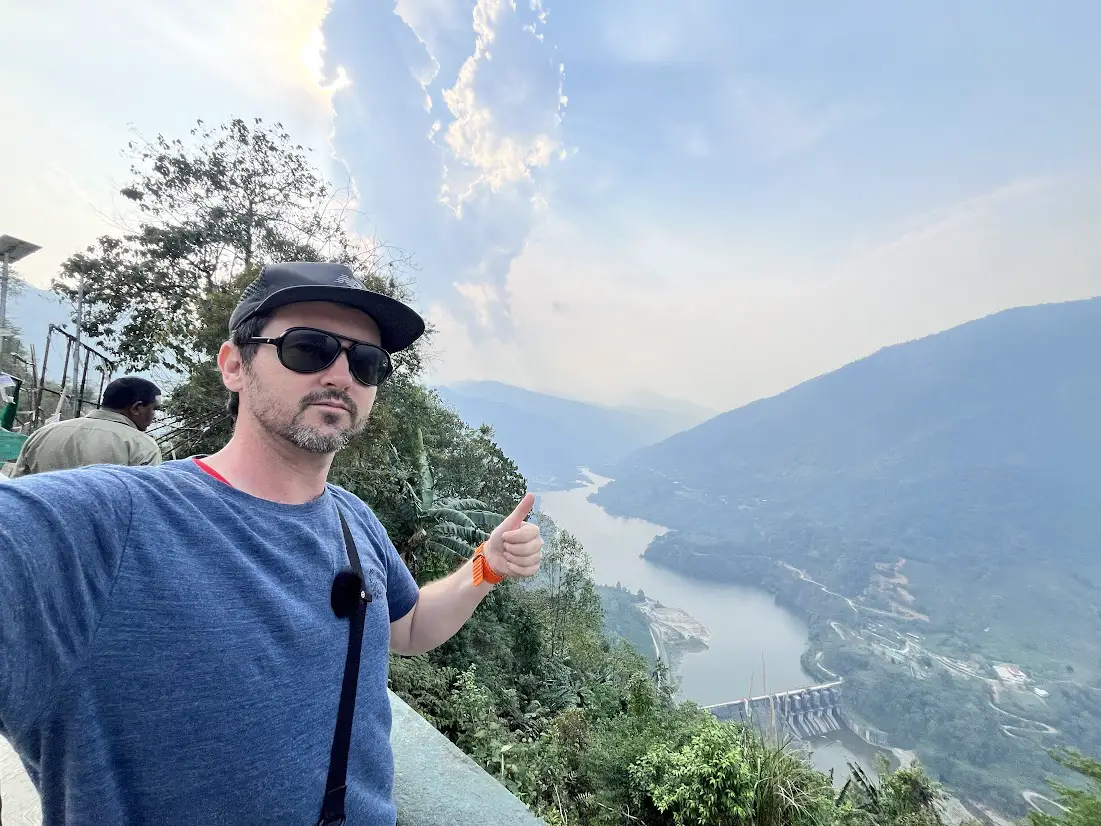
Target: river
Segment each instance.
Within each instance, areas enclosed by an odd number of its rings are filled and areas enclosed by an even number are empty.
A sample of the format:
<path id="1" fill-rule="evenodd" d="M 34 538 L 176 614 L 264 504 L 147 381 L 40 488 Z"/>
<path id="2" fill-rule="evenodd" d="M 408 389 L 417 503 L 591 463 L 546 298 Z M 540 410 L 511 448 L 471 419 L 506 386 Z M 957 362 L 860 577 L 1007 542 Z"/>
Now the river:
<path id="1" fill-rule="evenodd" d="M 705 705 L 735 700 L 743 697 L 790 690 L 821 682 L 805 674 L 799 660 L 808 642 L 808 628 L 802 620 L 777 604 L 768 592 L 750 587 L 687 578 L 640 558 L 649 543 L 667 529 L 642 520 L 613 517 L 588 499 L 591 494 L 611 480 L 588 473 L 590 483 L 574 489 L 539 493 L 536 507 L 580 540 L 591 557 L 596 583 L 610 585 L 619 583 L 633 591 L 641 590 L 663 604 L 685 610 L 711 630 L 708 650 L 684 655 L 678 675 L 681 697 Z M 812 743 L 812 761 L 822 771 L 834 770 L 836 780 L 847 775 L 846 761 L 855 761 L 871 773 L 876 750 L 845 730 L 828 739 L 820 738 Z"/>

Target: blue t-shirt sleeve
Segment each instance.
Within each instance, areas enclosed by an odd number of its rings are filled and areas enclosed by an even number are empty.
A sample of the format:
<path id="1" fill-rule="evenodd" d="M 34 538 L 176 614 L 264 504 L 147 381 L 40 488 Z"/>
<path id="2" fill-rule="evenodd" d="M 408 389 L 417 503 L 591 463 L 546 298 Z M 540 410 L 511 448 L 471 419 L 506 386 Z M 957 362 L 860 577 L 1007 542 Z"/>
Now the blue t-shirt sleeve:
<path id="1" fill-rule="evenodd" d="M 0 731 L 12 734 L 30 727 L 49 706 L 62 684 L 79 666 L 105 612 L 127 540 L 132 509 L 129 491 L 123 478 L 101 467 L 34 475 L 0 483 Z"/>

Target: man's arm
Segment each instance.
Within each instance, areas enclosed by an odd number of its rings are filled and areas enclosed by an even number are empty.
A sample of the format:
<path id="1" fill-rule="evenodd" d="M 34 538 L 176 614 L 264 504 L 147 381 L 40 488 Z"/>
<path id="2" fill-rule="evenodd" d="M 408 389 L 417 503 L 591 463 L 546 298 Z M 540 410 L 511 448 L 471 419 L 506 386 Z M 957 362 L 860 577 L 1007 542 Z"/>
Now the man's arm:
<path id="1" fill-rule="evenodd" d="M 468 561 L 450 575 L 422 587 L 413 609 L 404 616 L 391 624 L 391 648 L 397 653 L 410 656 L 427 652 L 450 639 L 467 621 L 483 598 L 489 593 L 493 586 L 485 582 L 474 587 L 472 562 Z"/>
<path id="2" fill-rule="evenodd" d="M 47 709 L 66 680 L 81 664 L 106 608 L 119 566 L 131 516 L 130 496 L 123 480 L 105 468 L 42 474 L 0 483 L 0 733 L 21 734 Z"/>
<path id="3" fill-rule="evenodd" d="M 474 586 L 472 561 L 467 561 L 450 575 L 421 588 L 413 610 L 391 623 L 391 649 L 400 654 L 413 655 L 427 652 L 450 639 L 469 619 L 477 606 L 494 586 L 484 583 Z M 529 493 L 511 514 L 495 529 L 486 543 L 485 558 L 491 569 L 503 577 L 520 578 L 535 576 L 540 566 L 542 542 L 538 527 L 525 521 L 534 503 L 534 497 Z"/>

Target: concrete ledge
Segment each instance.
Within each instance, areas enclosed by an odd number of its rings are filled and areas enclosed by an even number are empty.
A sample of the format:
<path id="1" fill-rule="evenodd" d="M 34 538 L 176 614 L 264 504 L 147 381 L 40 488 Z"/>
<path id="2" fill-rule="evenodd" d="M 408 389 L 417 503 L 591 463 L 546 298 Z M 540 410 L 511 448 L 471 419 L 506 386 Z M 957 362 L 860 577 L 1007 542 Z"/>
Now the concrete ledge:
<path id="1" fill-rule="evenodd" d="M 391 740 L 395 761 L 395 796 L 399 826 L 442 826 L 446 824 L 486 826 L 546 826 L 513 795 L 391 691 L 389 695 L 393 716 Z M 0 798 L 3 806 L 0 821 L 4 826 L 37 826 L 42 823 L 38 797 L 20 762 L 6 740 L 0 737 Z"/>
<path id="2" fill-rule="evenodd" d="M 391 739 L 395 765 L 394 795 L 398 813 L 398 826 L 438 826 L 442 824 L 474 824 L 478 826 L 546 826 L 524 804 L 403 701 L 391 692 L 389 694 L 393 716 Z"/>

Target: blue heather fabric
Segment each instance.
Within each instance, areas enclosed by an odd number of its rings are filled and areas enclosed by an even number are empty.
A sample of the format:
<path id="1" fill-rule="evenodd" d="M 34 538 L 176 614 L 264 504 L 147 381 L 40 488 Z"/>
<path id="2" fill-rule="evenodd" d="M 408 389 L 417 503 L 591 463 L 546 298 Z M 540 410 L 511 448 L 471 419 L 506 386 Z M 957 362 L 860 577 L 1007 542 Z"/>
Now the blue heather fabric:
<path id="1" fill-rule="evenodd" d="M 336 508 L 339 501 L 354 534 L 372 601 L 368 607 L 348 777 L 347 810 L 349 826 L 393 826 L 391 720 L 386 691 L 390 622 L 407 614 L 417 601 L 417 586 L 375 516 L 358 498 L 335 486 L 305 506 L 286 506 L 251 497 L 212 478 L 188 459 L 152 468 L 97 467 L 31 476 L 0 484 L 0 732 L 14 744 L 42 796 L 45 826 L 64 824 L 314 824 L 320 811 L 347 647 L 348 623 L 335 617 L 329 603 L 333 576 L 348 565 Z"/>

